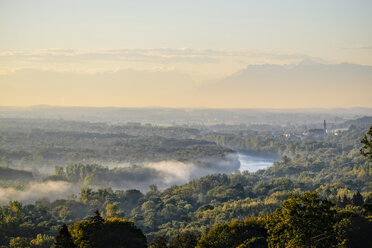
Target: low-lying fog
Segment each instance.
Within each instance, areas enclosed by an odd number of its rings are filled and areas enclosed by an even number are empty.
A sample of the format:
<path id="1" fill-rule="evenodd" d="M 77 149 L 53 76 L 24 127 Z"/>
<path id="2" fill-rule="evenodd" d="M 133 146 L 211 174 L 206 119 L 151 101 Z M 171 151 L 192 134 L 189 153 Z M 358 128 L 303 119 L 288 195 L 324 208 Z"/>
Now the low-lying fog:
<path id="1" fill-rule="evenodd" d="M 149 186 L 153 184 L 157 185 L 158 189 L 162 190 L 171 186 L 184 184 L 192 180 L 209 174 L 220 173 L 233 173 L 237 170 L 254 172 L 260 169 L 266 168 L 273 165 L 274 159 L 250 155 L 242 153 L 237 153 L 223 160 L 213 160 L 203 161 L 199 164 L 193 163 L 174 161 L 167 161 L 148 163 L 132 166 L 134 165 L 124 164 L 117 166 L 110 165 L 106 166 L 112 170 L 119 169 L 125 169 L 128 173 L 128 177 L 124 178 L 118 183 L 117 181 L 113 182 L 108 181 L 105 185 L 86 185 L 79 183 L 73 183 L 65 181 L 47 181 L 43 182 L 39 181 L 31 182 L 25 185 L 23 189 L 16 189 L 11 187 L 7 188 L 0 188 L 0 204 L 6 204 L 12 200 L 17 200 L 26 203 L 32 203 L 36 200 L 42 198 L 47 198 L 51 200 L 66 198 L 73 194 L 78 195 L 81 189 L 85 187 L 99 188 L 100 187 L 110 187 L 115 190 L 138 189 L 144 192 L 149 191 Z"/>
<path id="2" fill-rule="evenodd" d="M 79 192 L 81 187 L 80 185 L 74 184 L 69 182 L 61 181 L 49 181 L 45 182 L 31 182 L 25 186 L 23 190 L 10 187 L 8 188 L 0 188 L 0 205 L 6 204 L 10 201 L 16 200 L 25 203 L 32 203 L 39 199 L 43 198 L 47 198 L 50 200 L 61 199 L 66 198 L 71 195 Z"/>

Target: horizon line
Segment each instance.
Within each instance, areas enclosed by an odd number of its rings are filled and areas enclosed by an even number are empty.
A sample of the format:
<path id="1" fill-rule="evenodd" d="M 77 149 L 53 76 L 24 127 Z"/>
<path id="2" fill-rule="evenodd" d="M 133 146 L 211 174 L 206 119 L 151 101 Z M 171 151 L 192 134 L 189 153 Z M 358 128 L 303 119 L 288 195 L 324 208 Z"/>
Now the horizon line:
<path id="1" fill-rule="evenodd" d="M 114 106 L 100 106 L 78 105 L 59 105 L 39 104 L 34 105 L 23 106 L 5 105 L 0 105 L 0 108 L 20 108 L 18 109 L 25 108 L 102 108 L 115 108 L 120 109 L 118 108 L 127 109 L 195 109 L 218 110 L 224 109 L 229 110 L 242 110 L 246 109 L 255 110 L 322 110 L 343 109 L 347 110 L 356 109 L 372 109 L 372 107 L 364 106 L 342 107 L 343 106 L 335 107 L 301 107 L 297 108 L 291 107 L 237 107 L 205 107 L 201 106 L 197 107 L 180 107 L 158 106 L 140 106 L 136 107 Z"/>

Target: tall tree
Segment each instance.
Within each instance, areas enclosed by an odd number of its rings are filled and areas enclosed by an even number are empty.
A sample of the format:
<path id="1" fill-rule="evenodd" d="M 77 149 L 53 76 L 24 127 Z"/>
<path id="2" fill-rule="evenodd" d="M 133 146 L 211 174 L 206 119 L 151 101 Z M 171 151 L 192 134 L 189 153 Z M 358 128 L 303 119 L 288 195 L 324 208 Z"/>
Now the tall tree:
<path id="1" fill-rule="evenodd" d="M 99 224 L 102 224 L 104 220 L 101 216 L 101 215 L 98 209 L 96 209 L 94 213 L 94 214 L 95 215 L 90 218 L 91 222 Z"/>
<path id="2" fill-rule="evenodd" d="M 341 200 L 341 207 L 345 207 L 351 203 L 350 199 L 345 195 L 344 194 Z"/>
<path id="3" fill-rule="evenodd" d="M 358 192 L 354 194 L 351 201 L 354 206 L 362 206 L 364 203 L 364 199 L 362 195 L 361 195 L 359 191 L 356 191 Z"/>
<path id="4" fill-rule="evenodd" d="M 55 248 L 74 248 L 76 247 L 74 243 L 71 235 L 68 230 L 67 226 L 64 224 L 63 224 L 56 236 L 55 244 Z"/>
<path id="5" fill-rule="evenodd" d="M 337 239 L 334 226 L 337 222 L 336 215 L 336 211 L 332 209 L 333 205 L 329 200 L 323 200 L 319 198 L 316 192 L 306 192 L 299 196 L 291 195 L 288 200 L 284 201 L 282 205 L 283 209 L 278 209 L 268 217 L 267 224 L 266 226 L 268 230 L 269 235 L 268 239 L 269 247 L 273 248 L 276 247 L 322 247 L 326 248 L 331 247 L 337 244 Z"/>
<path id="6" fill-rule="evenodd" d="M 361 142 L 363 145 L 363 146 L 360 150 L 361 154 L 366 157 L 372 162 L 372 126 L 371 126 L 368 132 L 364 136 L 364 137 L 361 141 Z M 364 208 L 367 212 L 368 213 L 372 213 L 372 203 L 369 203 L 368 200 L 364 206 Z M 370 198 L 372 198 L 372 191 L 370 191 Z M 372 183 L 372 180 L 371 181 Z"/>
<path id="7" fill-rule="evenodd" d="M 360 150 L 361 154 L 366 157 L 370 159 L 372 162 L 372 126 L 371 126 L 368 132 L 364 136 L 364 137 L 361 141 L 361 142 L 363 145 L 363 146 Z"/>
<path id="8" fill-rule="evenodd" d="M 96 211 L 94 216 L 89 219 L 91 220 L 85 220 L 75 223 L 70 229 L 71 234 L 76 245 L 81 248 L 123 248 L 121 247 L 130 248 L 147 248 L 147 243 L 146 239 L 141 230 L 136 227 L 133 222 L 124 219 L 116 218 L 103 219 L 100 215 L 98 211 Z"/>

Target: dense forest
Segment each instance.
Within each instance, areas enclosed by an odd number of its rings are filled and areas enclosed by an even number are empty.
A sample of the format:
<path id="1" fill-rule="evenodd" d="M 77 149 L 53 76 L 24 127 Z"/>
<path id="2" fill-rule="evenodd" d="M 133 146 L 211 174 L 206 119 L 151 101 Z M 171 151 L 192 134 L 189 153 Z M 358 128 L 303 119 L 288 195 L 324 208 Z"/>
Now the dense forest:
<path id="1" fill-rule="evenodd" d="M 110 126 L 100 123 L 94 124 L 74 122 L 40 121 L 35 121 L 0 119 L 0 162 L 4 166 L 19 166 L 24 167 L 43 164 L 52 165 L 78 162 L 93 163 L 101 162 L 110 163 L 155 161 L 172 160 L 196 160 L 207 157 L 222 158 L 233 151 L 228 148 L 219 146 L 213 142 L 195 138 L 199 135 L 199 131 L 195 129 L 171 127 L 164 128 L 160 127 L 130 125 L 120 126 Z"/>
<path id="2" fill-rule="evenodd" d="M 3 189 L 25 189 L 31 183 L 68 184 L 80 185 L 79 191 L 63 199 L 51 200 L 43 197 L 30 205 L 13 200 L 2 206 L 0 212 L 0 240 L 3 247 L 49 247 L 54 244 L 58 247 L 186 247 L 371 247 L 372 243 L 368 234 L 372 232 L 371 185 L 372 173 L 371 150 L 371 118 L 363 118 L 345 123 L 347 127 L 342 133 L 313 137 L 275 135 L 266 131 L 242 130 L 231 132 L 192 129 L 183 127 L 158 127 L 133 124 L 121 126 L 103 124 L 71 123 L 66 126 L 45 120 L 42 129 L 37 129 L 22 119 L 10 126 L 11 120 L 2 120 L 1 149 L 2 160 L 1 183 Z M 113 161 L 142 162 L 147 159 L 171 159 L 179 161 L 202 161 L 209 157 L 223 158 L 229 154 L 234 154 L 234 150 L 243 150 L 247 152 L 281 157 L 272 167 L 255 172 L 239 171 L 229 174 L 217 173 L 194 179 L 187 183 L 162 190 L 154 183 L 147 190 L 129 189 L 125 183 L 133 179 L 146 180 L 155 176 L 150 168 L 133 165 L 123 168 L 105 166 L 103 162 L 112 155 Z M 136 233 L 129 236 L 138 237 L 134 240 L 112 246 L 98 242 L 113 242 L 117 232 Z M 52 173 L 45 175 L 28 172 L 38 163 L 35 154 L 41 154 L 39 162 L 54 168 Z M 87 162 L 80 156 L 91 158 L 83 148 L 90 143 L 96 158 Z M 101 237 L 106 232 L 113 234 L 102 240 L 94 240 L 98 232 Z M 59 155 L 47 156 L 50 151 L 60 151 Z M 64 166 L 57 162 L 65 159 L 70 162 Z M 79 156 L 75 160 L 69 151 L 75 151 Z M 31 158 L 21 164 L 22 158 Z M 64 150 L 70 146 L 71 150 Z"/>

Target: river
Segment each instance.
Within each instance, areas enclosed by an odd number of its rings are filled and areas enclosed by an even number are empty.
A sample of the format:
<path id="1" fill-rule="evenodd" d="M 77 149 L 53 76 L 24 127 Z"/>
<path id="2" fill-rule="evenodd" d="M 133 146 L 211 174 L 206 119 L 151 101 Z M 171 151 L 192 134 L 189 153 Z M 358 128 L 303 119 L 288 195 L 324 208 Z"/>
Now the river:
<path id="1" fill-rule="evenodd" d="M 238 159 L 240 163 L 240 169 L 239 169 L 241 172 L 244 171 L 254 172 L 261 169 L 265 169 L 271 166 L 272 166 L 275 161 L 274 159 L 270 158 L 261 157 L 257 156 L 254 156 L 242 153 L 238 153 Z"/>

